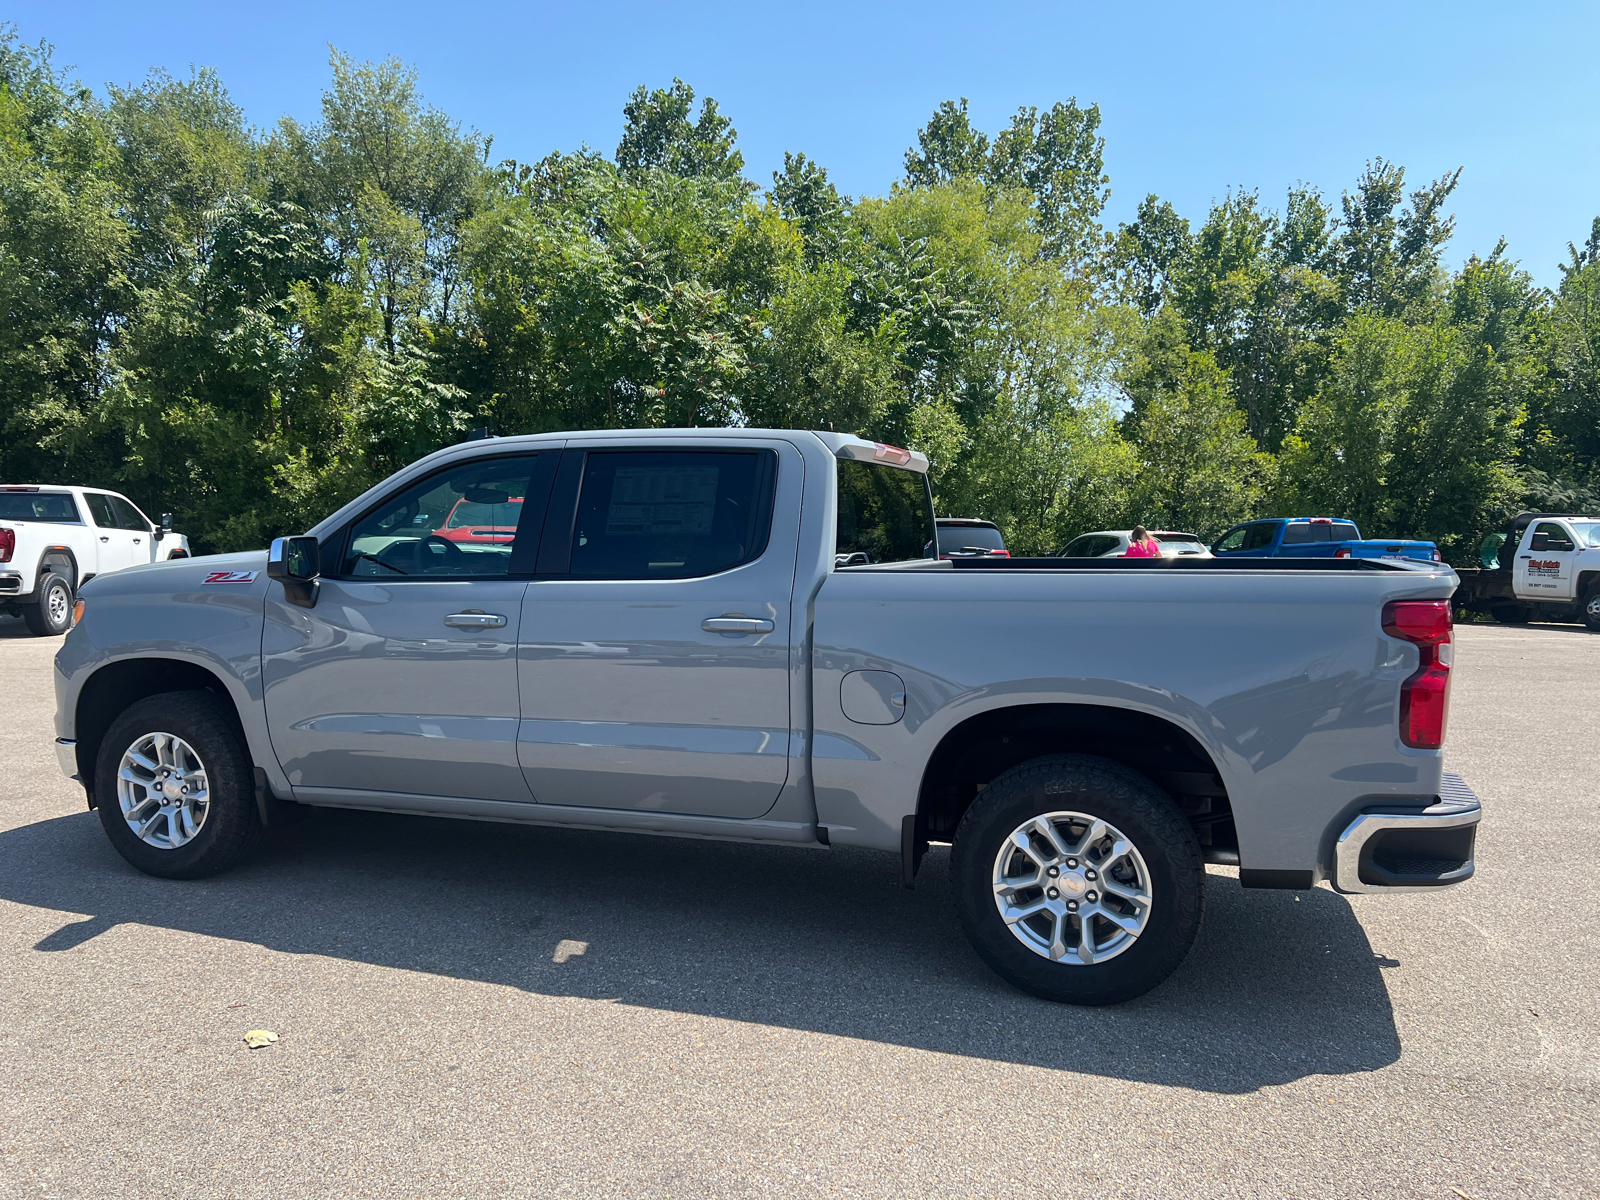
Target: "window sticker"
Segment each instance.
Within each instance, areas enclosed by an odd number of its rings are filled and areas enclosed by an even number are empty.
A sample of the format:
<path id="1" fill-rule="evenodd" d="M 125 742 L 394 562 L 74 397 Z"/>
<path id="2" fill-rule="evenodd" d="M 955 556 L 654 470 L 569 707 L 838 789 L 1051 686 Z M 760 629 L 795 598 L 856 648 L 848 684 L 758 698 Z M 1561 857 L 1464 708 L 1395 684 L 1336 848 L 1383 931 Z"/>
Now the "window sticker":
<path id="1" fill-rule="evenodd" d="M 619 467 L 615 474 L 607 516 L 606 535 L 709 535 L 712 530 L 720 468 L 714 466 L 674 467 Z"/>

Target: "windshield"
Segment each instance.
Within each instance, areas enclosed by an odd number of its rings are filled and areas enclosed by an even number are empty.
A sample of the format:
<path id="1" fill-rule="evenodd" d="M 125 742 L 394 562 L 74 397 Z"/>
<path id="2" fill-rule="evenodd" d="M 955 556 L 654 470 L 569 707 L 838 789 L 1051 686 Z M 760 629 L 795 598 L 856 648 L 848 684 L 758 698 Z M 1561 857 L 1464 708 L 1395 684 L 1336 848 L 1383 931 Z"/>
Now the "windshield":
<path id="1" fill-rule="evenodd" d="M 939 551 L 942 556 L 966 549 L 992 551 L 1005 549 L 1004 539 L 997 528 L 982 526 L 952 526 L 940 525 L 938 532 Z"/>
<path id="2" fill-rule="evenodd" d="M 1581 543 L 1590 548 L 1600 548 L 1600 521 L 1572 521 L 1572 528 L 1576 537 Z"/>
<path id="3" fill-rule="evenodd" d="M 52 523 L 82 523 L 72 495 L 67 493 L 35 492 L 31 493 L 0 493 L 0 520 L 29 521 Z"/>

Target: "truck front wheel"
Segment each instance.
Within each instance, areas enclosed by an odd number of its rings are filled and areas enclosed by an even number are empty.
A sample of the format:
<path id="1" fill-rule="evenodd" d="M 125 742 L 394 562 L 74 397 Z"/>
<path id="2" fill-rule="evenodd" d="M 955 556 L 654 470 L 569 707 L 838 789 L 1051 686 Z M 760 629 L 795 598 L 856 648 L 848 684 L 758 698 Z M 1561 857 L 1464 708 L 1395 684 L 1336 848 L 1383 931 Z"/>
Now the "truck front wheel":
<path id="1" fill-rule="evenodd" d="M 51 572 L 44 575 L 38 584 L 36 601 L 24 608 L 24 618 L 30 632 L 37 636 L 53 636 L 64 634 L 71 627 L 74 599 L 71 584 L 61 575 Z"/>
<path id="2" fill-rule="evenodd" d="M 230 712 L 210 692 L 190 691 L 158 694 L 134 703 L 112 723 L 99 748 L 95 772 L 95 795 L 102 824 L 113 846 L 133 867 L 153 876 L 177 879 L 201 878 L 226 868 L 250 852 L 261 838 L 262 828 L 255 803 L 252 764 L 241 734 Z"/>
<path id="3" fill-rule="evenodd" d="M 1600 632 L 1600 585 L 1594 585 L 1588 592 L 1583 603 L 1583 614 L 1584 622 L 1588 630 L 1592 632 Z"/>
<path id="4" fill-rule="evenodd" d="M 1036 759 L 1011 769 L 992 782 L 965 813 L 956 833 L 952 859 L 956 901 L 961 922 L 976 951 L 994 971 L 1018 988 L 1049 1000 L 1088 1005 L 1114 1004 L 1141 995 L 1168 978 L 1187 954 L 1201 925 L 1206 877 L 1200 847 L 1191 826 L 1168 796 L 1145 777 L 1117 763 L 1090 755 L 1060 754 Z"/>

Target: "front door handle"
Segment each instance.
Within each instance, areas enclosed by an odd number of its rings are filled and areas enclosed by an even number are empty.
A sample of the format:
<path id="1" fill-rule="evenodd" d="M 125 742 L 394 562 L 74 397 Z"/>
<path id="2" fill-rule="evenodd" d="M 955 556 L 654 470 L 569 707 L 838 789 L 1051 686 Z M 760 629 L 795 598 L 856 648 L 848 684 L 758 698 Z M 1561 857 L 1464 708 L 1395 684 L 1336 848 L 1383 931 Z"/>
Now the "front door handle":
<path id="1" fill-rule="evenodd" d="M 110 541 L 108 535 L 101 535 L 99 539 L 102 543 Z"/>
<path id="2" fill-rule="evenodd" d="M 133 538 L 133 543 L 137 545 L 137 544 L 141 544 L 141 539 L 138 537 Z"/>
<path id="3" fill-rule="evenodd" d="M 444 619 L 444 624 L 451 627 L 468 629 L 499 628 L 506 626 L 508 620 L 504 615 L 486 613 L 479 610 L 470 610 L 448 615 Z"/>
<path id="4" fill-rule="evenodd" d="M 770 633 L 775 629 L 773 621 L 766 619 L 752 618 L 736 615 L 727 615 L 719 617 L 709 618 L 702 621 L 702 630 L 711 633 L 737 634 Z"/>

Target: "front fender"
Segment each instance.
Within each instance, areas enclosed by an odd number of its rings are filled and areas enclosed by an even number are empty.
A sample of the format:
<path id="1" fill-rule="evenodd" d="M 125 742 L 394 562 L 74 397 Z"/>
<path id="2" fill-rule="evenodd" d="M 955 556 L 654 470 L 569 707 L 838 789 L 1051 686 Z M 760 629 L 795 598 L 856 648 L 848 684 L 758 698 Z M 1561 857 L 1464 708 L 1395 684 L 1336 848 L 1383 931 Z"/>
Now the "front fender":
<path id="1" fill-rule="evenodd" d="M 235 705 L 254 762 L 265 770 L 274 789 L 287 794 L 288 782 L 279 767 L 266 726 L 260 667 L 265 595 L 269 586 L 262 554 L 190 559 L 133 568 L 89 581 L 83 590 L 84 617 L 66 637 L 55 659 L 56 731 L 58 738 L 76 739 L 76 716 L 83 689 L 102 669 L 132 660 L 164 660 L 201 668 L 217 679 Z M 202 583 L 209 573 L 252 569 L 259 573 L 251 582 L 220 585 Z"/>

